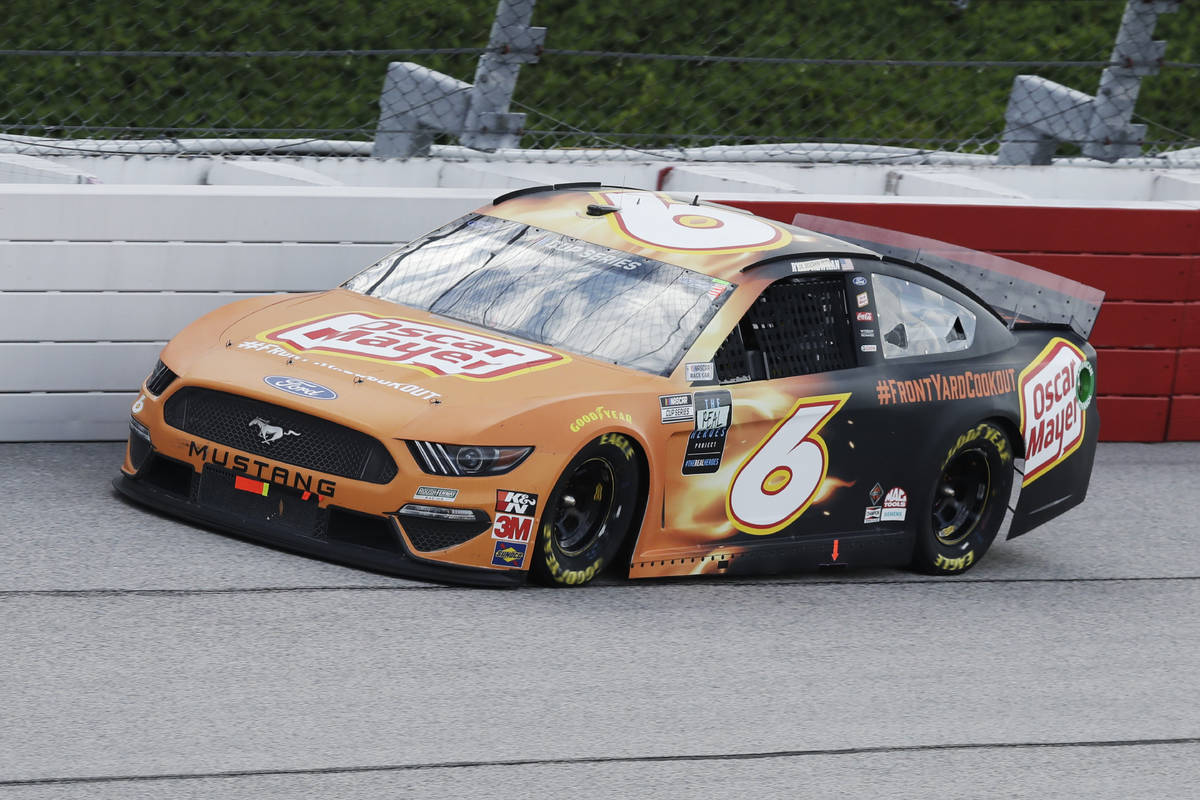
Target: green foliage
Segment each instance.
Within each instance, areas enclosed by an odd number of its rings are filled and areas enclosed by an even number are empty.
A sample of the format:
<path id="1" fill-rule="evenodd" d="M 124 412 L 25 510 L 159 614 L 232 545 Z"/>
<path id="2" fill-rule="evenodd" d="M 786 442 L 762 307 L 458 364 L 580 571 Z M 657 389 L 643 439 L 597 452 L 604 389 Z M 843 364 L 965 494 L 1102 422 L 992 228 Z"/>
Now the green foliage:
<path id="1" fill-rule="evenodd" d="M 528 112 L 527 146 L 593 146 L 614 143 L 637 147 L 780 141 L 843 141 L 969 149 L 999 136 L 1011 81 L 1018 74 L 1033 73 L 1094 93 L 1100 66 L 1053 66 L 1053 62 L 1108 60 L 1125 0 L 974 0 L 962 11 L 947 0 L 825 0 L 803 4 L 710 0 L 700 3 L 648 0 L 634 4 L 541 0 L 533 21 L 548 28 L 547 54 L 520 73 L 514 109 Z M 260 0 L 208 0 L 190 5 L 149 0 L 7 0 L 0 31 L 4 80 L 0 85 L 0 127 L 11 133 L 154 137 L 241 134 L 370 139 L 387 62 L 408 59 L 470 82 L 493 19 L 494 0 L 296 2 L 281 4 Z M 1200 135 L 1192 102 L 1200 71 L 1191 66 L 1170 66 L 1144 82 L 1137 109 L 1155 141 L 1179 144 Z M 1169 61 L 1200 61 L 1200 33 L 1195 16 L 1186 8 L 1161 18 L 1155 37 L 1167 39 Z M 467 47 L 466 54 L 412 55 L 338 52 Z M 968 62 L 972 65 L 892 64 L 896 60 Z M 685 56 L 671 61 L 639 58 L 645 53 Z M 599 56 L 572 51 L 602 51 L 618 55 Z M 978 62 L 1037 62 L 1015 65 Z"/>

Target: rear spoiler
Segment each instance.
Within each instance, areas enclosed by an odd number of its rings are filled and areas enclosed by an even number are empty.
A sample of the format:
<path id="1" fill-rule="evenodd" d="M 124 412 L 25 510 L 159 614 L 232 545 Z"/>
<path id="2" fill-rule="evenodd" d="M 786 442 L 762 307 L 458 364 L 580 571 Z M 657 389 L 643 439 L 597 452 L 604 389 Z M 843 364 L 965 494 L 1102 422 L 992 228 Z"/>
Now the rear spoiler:
<path id="1" fill-rule="evenodd" d="M 796 214 L 792 222 L 797 227 L 839 238 L 872 250 L 887 258 L 920 266 L 942 274 L 973 292 L 1013 327 L 1017 325 L 1052 325 L 1069 327 L 1086 340 L 1093 327 L 1104 296 L 1104 292 L 1073 280 L 998 256 L 927 238 L 863 224 L 806 214 Z"/>

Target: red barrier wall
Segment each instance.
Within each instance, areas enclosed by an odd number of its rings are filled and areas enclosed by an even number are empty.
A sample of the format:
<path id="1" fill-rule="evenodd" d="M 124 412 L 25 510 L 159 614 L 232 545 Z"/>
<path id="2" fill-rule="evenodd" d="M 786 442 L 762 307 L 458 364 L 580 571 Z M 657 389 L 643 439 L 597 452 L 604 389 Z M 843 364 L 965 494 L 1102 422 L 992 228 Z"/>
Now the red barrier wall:
<path id="1" fill-rule="evenodd" d="M 1098 352 L 1097 375 L 1104 441 L 1200 440 L 1200 209 L 1146 205 L 1135 208 L 962 204 L 903 201 L 886 202 L 734 200 L 729 203 L 789 224 L 796 213 L 807 213 L 894 229 L 988 252 L 1041 268 L 1104 290 L 1107 296 L 1090 339 Z"/>

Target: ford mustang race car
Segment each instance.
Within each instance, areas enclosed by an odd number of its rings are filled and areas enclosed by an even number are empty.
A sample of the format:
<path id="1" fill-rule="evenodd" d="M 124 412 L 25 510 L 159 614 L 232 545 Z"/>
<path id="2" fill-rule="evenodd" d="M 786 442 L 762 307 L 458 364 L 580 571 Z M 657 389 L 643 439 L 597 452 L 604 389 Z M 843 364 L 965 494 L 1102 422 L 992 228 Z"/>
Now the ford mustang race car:
<path id="1" fill-rule="evenodd" d="M 281 548 L 400 576 L 482 585 L 586 584 L 607 568 L 634 577 L 759 574 L 831 566 L 907 566 L 933 574 L 958 575 L 980 561 L 998 533 L 1012 539 L 1081 503 L 1087 491 L 1098 432 L 1093 348 L 1086 342 L 1103 295 L 1089 287 L 1004 259 L 886 230 L 802 215 L 791 226 L 693 198 L 588 183 L 517 190 L 408 244 L 329 292 L 259 297 L 225 306 L 189 326 L 166 346 L 133 405 L 126 457 L 115 487 L 142 504 Z"/>

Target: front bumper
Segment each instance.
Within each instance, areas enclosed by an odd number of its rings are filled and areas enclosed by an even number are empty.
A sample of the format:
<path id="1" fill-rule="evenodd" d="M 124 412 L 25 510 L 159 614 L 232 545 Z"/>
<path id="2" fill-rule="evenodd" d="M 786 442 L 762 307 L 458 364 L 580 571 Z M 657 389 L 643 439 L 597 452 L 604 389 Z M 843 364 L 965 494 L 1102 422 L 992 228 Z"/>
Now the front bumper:
<path id="1" fill-rule="evenodd" d="M 365 545 L 284 526 L 270 520 L 241 513 L 231 506 L 203 501 L 204 493 L 196 490 L 201 477 L 188 465 L 152 452 L 136 477 L 122 472 L 112 483 L 115 489 L 132 500 L 194 522 L 210 526 L 239 537 L 334 562 L 395 576 L 455 584 L 486 587 L 512 587 L 524 584 L 527 574 L 524 570 L 491 570 L 424 560 L 413 554 L 389 517 L 392 533 L 387 548 Z M 190 473 L 190 485 L 168 488 L 140 477 L 155 460 L 175 465 L 177 470 L 184 468 Z M 317 513 L 354 513 L 348 510 L 326 508 Z M 381 524 L 376 517 L 376 528 Z"/>

